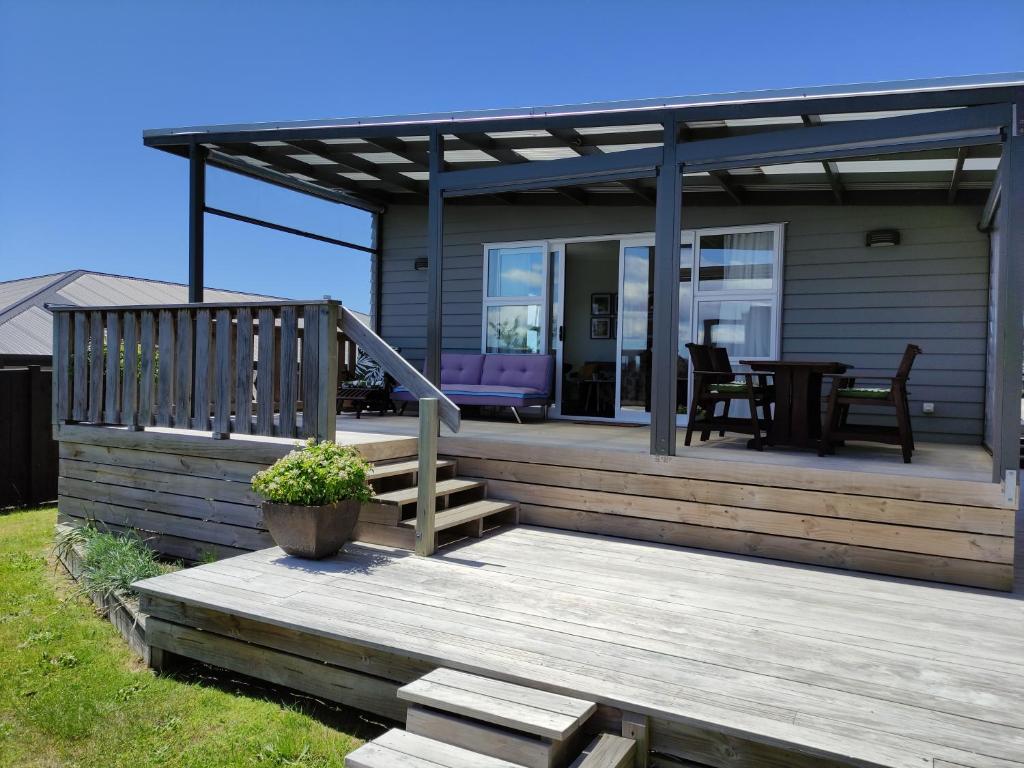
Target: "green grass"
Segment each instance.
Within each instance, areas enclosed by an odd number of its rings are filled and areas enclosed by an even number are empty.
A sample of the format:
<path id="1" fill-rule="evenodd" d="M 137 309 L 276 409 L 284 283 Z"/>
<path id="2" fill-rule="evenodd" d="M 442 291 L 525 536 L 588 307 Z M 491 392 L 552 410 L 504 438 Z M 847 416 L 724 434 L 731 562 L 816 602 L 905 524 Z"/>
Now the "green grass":
<path id="1" fill-rule="evenodd" d="M 367 736 L 376 729 L 347 710 L 333 709 L 225 674 L 194 666 L 175 677 L 155 676 L 126 647 L 117 631 L 97 614 L 51 557 L 56 510 L 49 508 L 0 515 L 0 766 L 61 766 L 146 768 L 150 766 L 343 766 L 344 755 L 360 744 L 355 734 Z"/>

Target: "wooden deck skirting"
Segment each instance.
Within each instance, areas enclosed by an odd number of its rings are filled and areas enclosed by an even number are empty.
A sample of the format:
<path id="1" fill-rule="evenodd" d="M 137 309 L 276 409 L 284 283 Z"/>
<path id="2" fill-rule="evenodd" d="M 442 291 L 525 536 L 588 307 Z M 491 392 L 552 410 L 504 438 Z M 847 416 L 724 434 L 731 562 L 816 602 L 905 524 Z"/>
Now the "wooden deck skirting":
<path id="1" fill-rule="evenodd" d="M 296 440 L 239 435 L 227 440 L 212 439 L 208 432 L 150 429 L 138 433 L 121 428 L 64 424 L 55 432 L 60 444 L 58 511 L 61 521 L 75 523 L 93 519 L 98 527 L 117 531 L 137 528 L 154 549 L 167 556 L 192 562 L 232 556 L 274 545 L 263 524 L 258 499 L 251 489 L 250 477 L 295 447 Z M 350 440 L 370 462 L 415 455 L 416 439 L 376 435 L 352 435 Z"/>
<path id="2" fill-rule="evenodd" d="M 972 480 L 823 468 L 812 464 L 790 465 L 679 456 L 655 457 L 639 452 L 472 436 L 441 436 L 438 452 L 458 461 L 459 475 L 487 480 L 489 497 L 520 502 L 523 523 L 963 585 L 1006 590 L 1012 585 L 1015 503 L 1007 503 L 999 485 Z M 248 479 L 294 446 L 293 440 L 250 436 L 214 441 L 207 433 L 152 429 L 140 433 L 112 427 L 62 425 L 57 433 L 60 444 L 59 508 L 63 520 L 93 519 L 113 529 L 136 528 L 146 531 L 152 545 L 164 554 L 191 561 L 230 556 L 272 545 Z M 371 462 L 415 455 L 415 436 L 339 431 L 339 440 L 353 443 Z"/>
<path id="3" fill-rule="evenodd" d="M 458 461 L 460 475 L 486 479 L 491 496 L 520 501 L 522 523 L 891 575 L 1003 590 L 1012 588 L 1015 502 L 1007 503 L 999 485 L 974 481 L 739 462 L 720 462 L 683 456 L 661 457 L 584 447 L 537 445 L 453 436 L 441 438 L 440 453 Z"/>

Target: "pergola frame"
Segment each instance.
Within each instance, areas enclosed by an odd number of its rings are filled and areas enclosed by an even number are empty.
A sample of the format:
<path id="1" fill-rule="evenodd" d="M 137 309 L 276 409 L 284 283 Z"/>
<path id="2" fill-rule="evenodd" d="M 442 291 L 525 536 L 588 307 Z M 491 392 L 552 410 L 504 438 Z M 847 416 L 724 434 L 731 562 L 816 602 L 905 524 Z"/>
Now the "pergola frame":
<path id="1" fill-rule="evenodd" d="M 444 213 L 447 201 L 478 197 L 508 203 L 510 194 L 546 190 L 569 192 L 560 202 L 589 202 L 577 188 L 584 184 L 618 182 L 642 204 L 655 203 L 655 284 L 651 424 L 651 454 L 672 455 L 675 451 L 675 374 L 678 342 L 677 265 L 682 213 L 683 173 L 706 172 L 736 204 L 744 199 L 731 184 L 727 170 L 765 164 L 819 163 L 827 176 L 829 193 L 840 205 L 851 195 L 838 174 L 835 160 L 956 149 L 956 164 L 943 198 L 953 203 L 961 192 L 964 164 L 971 146 L 1002 145 L 1002 160 L 980 224 L 987 227 L 998 216 L 1003 251 L 999 263 L 995 348 L 999 371 L 993 408 L 993 480 L 1013 484 L 1019 460 L 1019 424 L 1016 417 L 1022 354 L 1021 293 L 1024 286 L 1024 154 L 1020 78 L 1010 84 L 983 86 L 966 78 L 962 83 L 908 90 L 847 93 L 782 92 L 744 101 L 724 99 L 684 106 L 639 102 L 540 113 L 424 116 L 419 118 L 299 123 L 280 126 L 238 126 L 146 132 L 146 144 L 190 157 L 190 284 L 194 295 L 201 284 L 205 165 L 213 165 L 373 213 L 375 270 L 379 270 L 380 218 L 389 198 L 291 160 L 264 148 L 279 142 L 425 197 L 428 211 L 426 353 L 425 370 L 431 381 L 438 382 L 441 350 Z M 320 143 L 357 140 L 404 158 L 419 173 L 426 166 L 426 181 L 416 180 L 362 160 L 331 159 Z M 591 143 L 585 128 L 659 125 L 660 146 L 605 152 Z M 501 142 L 483 140 L 490 131 L 506 135 L 512 131 L 545 131 L 551 146 L 569 149 L 576 156 L 527 162 Z M 709 138 L 694 135 L 687 125 L 701 121 L 756 120 L 797 117 L 799 123 Z M 498 164 L 466 169 L 447 169 L 444 155 L 454 143 L 485 153 Z M 932 110 L 928 113 L 823 123 L 820 114 L 888 111 Z M 256 165 L 238 159 L 236 154 L 261 155 L 282 165 Z M 656 196 L 638 182 L 656 177 Z M 319 183 L 327 177 L 344 188 L 328 189 Z M 426 135 L 426 148 L 405 138 Z"/>

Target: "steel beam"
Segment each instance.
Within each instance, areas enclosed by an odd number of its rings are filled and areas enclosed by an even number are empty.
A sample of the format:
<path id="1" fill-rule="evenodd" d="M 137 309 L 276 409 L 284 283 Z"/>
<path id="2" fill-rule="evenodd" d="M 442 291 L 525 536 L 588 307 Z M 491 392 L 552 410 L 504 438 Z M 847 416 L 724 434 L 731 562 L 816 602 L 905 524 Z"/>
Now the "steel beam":
<path id="1" fill-rule="evenodd" d="M 371 247 L 373 252 L 371 258 L 371 278 L 372 288 L 371 323 L 374 331 L 377 335 L 381 335 L 382 322 L 383 272 L 383 257 L 382 250 L 384 213 L 374 211 L 371 215 Z"/>
<path id="2" fill-rule="evenodd" d="M 206 171 L 207 149 L 199 144 L 194 144 L 190 147 L 189 162 L 189 196 L 188 219 L 189 245 L 189 303 L 203 302 L 204 284 L 204 249 L 205 241 L 204 224 L 206 189 Z"/>
<path id="3" fill-rule="evenodd" d="M 711 170 L 709 175 L 733 201 L 737 205 L 743 205 L 742 193 L 726 171 L 718 170 Z"/>
<path id="4" fill-rule="evenodd" d="M 941 112 L 875 119 L 859 120 L 728 138 L 680 143 L 679 161 L 686 164 L 689 171 L 722 169 L 845 157 L 933 148 L 937 146 L 959 146 L 977 142 L 997 142 L 1002 128 L 1008 124 L 1010 117 L 1007 105 L 988 105 Z"/>
<path id="5" fill-rule="evenodd" d="M 658 148 L 647 148 L 606 154 L 527 163 L 445 172 L 440 175 L 439 182 L 446 196 L 457 196 L 461 194 L 480 194 L 483 189 L 499 189 L 505 191 L 517 191 L 533 189 L 543 189 L 590 182 L 636 178 L 648 178 L 656 175 L 655 170 L 662 160 L 662 151 Z"/>
<path id="6" fill-rule="evenodd" d="M 213 207 L 206 206 L 204 210 L 209 214 L 277 231 L 371 254 L 375 253 L 374 247 L 369 247 L 287 226 Z"/>
<path id="7" fill-rule="evenodd" d="M 144 131 L 144 145 L 165 148 L 185 146 L 198 139 L 206 143 L 268 141 L 291 141 L 297 139 L 361 138 L 428 135 L 433 129 L 452 134 L 536 129 L 593 127 L 659 123 L 671 115 L 681 122 L 792 116 L 796 117 L 811 112 L 818 114 L 905 110 L 944 109 L 1009 101 L 1011 90 L 1007 85 L 952 88 L 944 82 L 930 90 L 808 95 L 808 89 L 783 91 L 775 95 L 763 92 L 748 94 L 727 94 L 714 102 L 672 106 L 672 100 L 644 100 L 631 104 L 615 103 L 602 110 L 600 105 L 553 114 L 551 110 L 537 111 L 524 110 L 522 114 L 502 116 L 437 115 L 370 121 L 321 121 L 289 125 L 257 124 L 229 126 L 204 126 Z"/>
<path id="8" fill-rule="evenodd" d="M 832 161 L 822 161 L 823 170 L 830 185 L 837 203 L 841 205 L 844 201 L 845 190 L 842 183 L 836 163 Z M 821 119 L 819 115 L 802 115 L 801 118 L 806 126 L 810 126 L 821 125 Z"/>
<path id="9" fill-rule="evenodd" d="M 1002 164 L 1006 166 L 1002 176 L 1002 191 L 997 218 L 999 234 L 999 249 L 995 277 L 994 305 L 995 317 L 995 346 L 993 358 L 996 363 L 992 421 L 993 481 L 1015 484 L 1020 464 L 1020 418 L 1022 351 L 1024 332 L 1022 328 L 1022 294 L 1024 290 L 1024 97 L 1015 106 L 1012 124 L 1004 149 Z M 1007 488 L 1008 498 L 1012 498 L 1017 488 Z"/>
<path id="10" fill-rule="evenodd" d="M 951 204 L 955 203 L 961 180 L 965 161 L 970 150 L 966 147 L 960 147 L 957 151 L 956 161 L 947 195 L 947 202 Z"/>
<path id="11" fill-rule="evenodd" d="M 600 147 L 589 145 L 586 139 L 574 129 L 552 129 L 547 133 L 580 156 L 599 155 L 606 154 Z M 635 179 L 623 179 L 619 183 L 647 203 L 654 204 L 656 200 L 655 192 L 645 187 Z"/>
<path id="12" fill-rule="evenodd" d="M 979 231 L 988 231 L 992 227 L 999 205 L 1002 194 L 1002 185 L 1005 174 L 1006 163 L 1004 155 L 1001 159 L 984 205 L 978 226 Z"/>
<path id="13" fill-rule="evenodd" d="M 675 120 L 669 119 L 664 126 L 665 141 L 662 150 L 662 161 L 658 170 L 655 233 L 653 312 L 653 335 L 651 361 L 651 406 L 650 451 L 652 455 L 676 455 L 676 400 L 678 357 L 679 289 L 679 272 L 682 192 L 683 176 L 678 161 L 678 128 Z"/>
<path id="14" fill-rule="evenodd" d="M 345 205 L 369 212 L 384 210 L 386 198 L 376 195 L 367 195 L 362 192 L 354 194 L 331 187 L 323 186 L 299 179 L 286 173 L 280 172 L 268 167 L 254 165 L 214 149 L 209 151 L 208 165 L 241 175 L 249 177 L 322 200 Z"/>
<path id="15" fill-rule="evenodd" d="M 442 303 L 444 200 L 440 179 L 443 175 L 444 161 L 443 135 L 435 129 L 430 136 L 429 147 L 430 175 L 428 185 L 427 279 L 426 340 L 424 375 L 434 386 L 439 386 L 442 339 Z"/>

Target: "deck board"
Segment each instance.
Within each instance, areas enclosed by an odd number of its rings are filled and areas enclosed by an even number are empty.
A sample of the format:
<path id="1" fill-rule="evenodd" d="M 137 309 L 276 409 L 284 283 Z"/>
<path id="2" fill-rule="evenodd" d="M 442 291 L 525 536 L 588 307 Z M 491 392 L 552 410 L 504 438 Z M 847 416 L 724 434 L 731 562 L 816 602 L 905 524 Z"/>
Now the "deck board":
<path id="1" fill-rule="evenodd" d="M 176 600 L 423 661 L 516 682 L 738 737 L 859 765 L 928 767 L 934 759 L 981 767 L 1024 765 L 1024 606 L 1019 597 L 905 581 L 529 527 L 518 527 L 458 546 L 428 559 L 382 547 L 350 545 L 345 556 L 311 564 L 270 549 L 149 580 L 139 586 L 145 595 Z"/>

